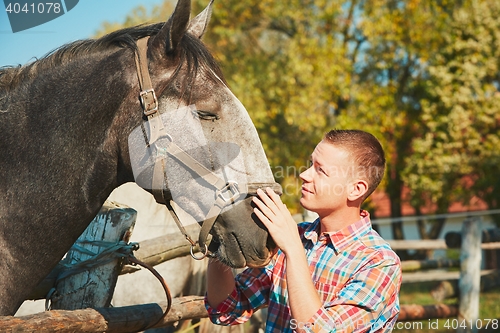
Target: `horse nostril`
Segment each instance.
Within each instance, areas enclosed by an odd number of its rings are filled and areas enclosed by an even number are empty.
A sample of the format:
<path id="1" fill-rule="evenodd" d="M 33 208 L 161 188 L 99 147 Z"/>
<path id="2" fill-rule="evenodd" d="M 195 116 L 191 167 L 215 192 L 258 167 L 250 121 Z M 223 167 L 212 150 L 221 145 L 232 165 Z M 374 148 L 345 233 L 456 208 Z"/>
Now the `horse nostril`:
<path id="1" fill-rule="evenodd" d="M 273 237 L 268 236 L 266 243 L 266 246 L 271 252 L 276 248 L 276 244 L 272 238 Z"/>
<path id="2" fill-rule="evenodd" d="M 216 253 L 218 250 L 220 246 L 220 243 L 214 239 L 212 239 L 209 246 L 208 247 L 209 252 L 214 253 Z"/>

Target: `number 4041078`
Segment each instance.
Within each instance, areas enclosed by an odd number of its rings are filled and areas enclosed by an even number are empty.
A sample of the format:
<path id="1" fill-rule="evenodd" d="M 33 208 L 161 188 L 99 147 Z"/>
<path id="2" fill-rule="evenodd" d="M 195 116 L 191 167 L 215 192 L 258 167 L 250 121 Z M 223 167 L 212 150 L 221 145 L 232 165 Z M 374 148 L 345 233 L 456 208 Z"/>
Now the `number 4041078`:
<path id="1" fill-rule="evenodd" d="M 485 319 L 469 320 L 447 319 L 444 325 L 445 329 L 451 329 L 455 330 L 459 328 L 465 328 L 463 329 L 469 328 L 474 329 L 472 328 L 482 329 L 480 328 L 487 329 L 491 329 L 498 330 L 500 326 L 498 319 Z"/>
<path id="2" fill-rule="evenodd" d="M 21 4 L 16 2 L 6 3 L 6 12 L 10 14 L 43 14 L 56 13 L 56 14 L 60 13 L 62 9 L 60 3 L 54 3 L 50 2 L 42 3 L 36 3 L 38 4 L 32 3 L 31 4 L 25 3 Z"/>

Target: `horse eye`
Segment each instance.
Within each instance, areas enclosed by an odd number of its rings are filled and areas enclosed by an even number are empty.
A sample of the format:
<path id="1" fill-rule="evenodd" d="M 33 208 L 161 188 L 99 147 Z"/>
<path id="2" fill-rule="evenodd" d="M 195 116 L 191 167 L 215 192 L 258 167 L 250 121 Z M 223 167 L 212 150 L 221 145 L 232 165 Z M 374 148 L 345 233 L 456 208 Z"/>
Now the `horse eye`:
<path id="1" fill-rule="evenodd" d="M 219 120 L 220 118 L 218 115 L 212 112 L 208 111 L 201 110 L 197 110 L 195 111 L 198 117 L 202 120 L 213 120 L 211 121 Z"/>

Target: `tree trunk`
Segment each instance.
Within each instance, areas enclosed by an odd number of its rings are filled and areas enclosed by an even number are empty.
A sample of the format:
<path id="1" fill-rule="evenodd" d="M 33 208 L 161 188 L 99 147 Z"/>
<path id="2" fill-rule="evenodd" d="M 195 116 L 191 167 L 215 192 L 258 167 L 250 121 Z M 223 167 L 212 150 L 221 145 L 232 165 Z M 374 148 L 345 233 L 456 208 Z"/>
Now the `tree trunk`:
<path id="1" fill-rule="evenodd" d="M 389 175 L 388 180 L 387 190 L 386 190 L 390 200 L 390 205 L 391 217 L 394 218 L 402 217 L 402 189 L 403 185 L 399 171 L 397 167 L 398 163 L 395 161 L 393 166 L 389 165 L 387 170 Z M 400 221 L 396 222 L 391 222 L 391 228 L 394 240 L 404 240 L 405 238 L 403 228 L 403 223 Z M 401 259 L 401 260 L 405 260 L 409 258 L 408 251 L 406 250 L 401 250 L 397 252 Z M 397 160 L 397 157 L 394 158 Z"/>

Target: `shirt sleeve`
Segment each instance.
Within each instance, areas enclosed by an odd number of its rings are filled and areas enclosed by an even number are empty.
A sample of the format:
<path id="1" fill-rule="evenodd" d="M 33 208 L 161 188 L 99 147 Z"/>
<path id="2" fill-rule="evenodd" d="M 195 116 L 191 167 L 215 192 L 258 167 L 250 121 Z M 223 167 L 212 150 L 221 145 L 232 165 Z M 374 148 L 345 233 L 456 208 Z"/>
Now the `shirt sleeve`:
<path id="1" fill-rule="evenodd" d="M 253 312 L 267 305 L 269 298 L 269 293 L 271 286 L 270 272 L 268 267 L 262 268 L 249 268 L 236 276 L 235 281 L 235 288 L 228 298 L 217 306 L 217 308 L 212 308 L 209 304 L 205 294 L 205 306 L 208 312 L 210 320 L 215 324 L 228 326 L 231 325 L 241 324 L 249 320 Z"/>
<path id="2" fill-rule="evenodd" d="M 394 254 L 394 257 L 374 260 L 369 262 L 355 274 L 330 302 L 323 305 L 304 327 L 307 332 L 321 333 L 326 332 L 350 333 L 371 332 L 390 332 L 394 327 L 400 309 L 398 296 L 401 283 L 401 266 L 399 258 Z"/>

